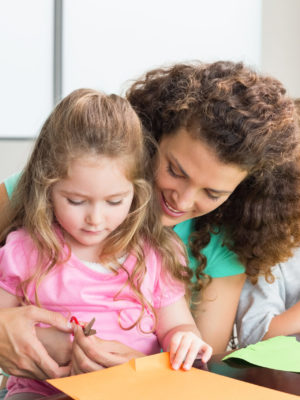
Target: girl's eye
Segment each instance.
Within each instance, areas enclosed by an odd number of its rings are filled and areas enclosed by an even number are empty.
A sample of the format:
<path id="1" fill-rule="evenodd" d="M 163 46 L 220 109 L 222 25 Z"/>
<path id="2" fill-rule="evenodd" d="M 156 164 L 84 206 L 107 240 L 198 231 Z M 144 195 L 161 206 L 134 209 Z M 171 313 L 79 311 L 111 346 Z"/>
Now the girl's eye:
<path id="1" fill-rule="evenodd" d="M 111 201 L 107 201 L 108 204 L 114 206 L 120 205 L 122 202 L 122 200 L 115 201 L 109 200 Z"/>
<path id="2" fill-rule="evenodd" d="M 171 163 L 168 163 L 167 170 L 168 172 L 171 176 L 179 178 L 183 176 L 181 175 L 179 175 L 175 172 Z"/>
<path id="3" fill-rule="evenodd" d="M 76 200 L 76 201 L 69 198 L 67 198 L 68 203 L 72 205 L 80 205 L 84 203 L 84 201 L 82 200 Z"/>

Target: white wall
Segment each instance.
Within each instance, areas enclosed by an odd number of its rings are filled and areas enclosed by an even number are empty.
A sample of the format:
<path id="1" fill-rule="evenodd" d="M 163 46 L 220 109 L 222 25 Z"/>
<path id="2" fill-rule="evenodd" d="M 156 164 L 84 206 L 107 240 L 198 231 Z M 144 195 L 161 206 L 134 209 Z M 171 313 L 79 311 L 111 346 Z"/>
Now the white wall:
<path id="1" fill-rule="evenodd" d="M 23 137 L 36 135 L 42 123 L 52 108 L 52 62 L 53 43 L 52 39 L 53 33 L 53 0 L 48 0 L 0 0 L 0 89 L 0 108 L 1 112 L 0 137 Z M 0 168 L 3 164 L 0 160 Z"/>
<path id="2" fill-rule="evenodd" d="M 33 145 L 34 141 L 32 140 L 0 140 L 0 182 L 4 181 L 3 180 L 16 172 L 21 170 L 26 162 Z"/>
<path id="3" fill-rule="evenodd" d="M 93 87 L 110 92 L 118 92 L 126 86 L 126 80 L 135 78 L 146 70 L 167 63 L 192 59 L 201 59 L 205 61 L 221 59 L 244 60 L 246 63 L 272 74 L 282 80 L 292 96 L 300 97 L 300 54 L 299 50 L 300 30 L 299 16 L 300 0 L 184 0 L 153 0 L 149 2 L 138 0 L 111 0 L 106 2 L 95 0 L 64 0 L 64 56 L 63 93 L 67 94 L 76 87 Z M 52 106 L 51 92 L 52 82 L 52 30 L 53 0 L 0 0 L 0 39 L 1 43 L 0 62 L 0 99 L 1 119 L 0 136 L 34 136 Z M 23 166 L 32 145 L 32 141 L 0 141 L 0 181 Z"/>
<path id="4" fill-rule="evenodd" d="M 65 53 L 63 83 L 64 81 L 64 95 L 79 87 L 93 87 L 109 92 L 119 92 L 127 80 L 136 78 L 147 70 L 165 64 L 181 61 L 196 59 L 207 61 L 222 59 L 242 60 L 254 66 L 260 66 L 261 43 L 261 0 L 184 0 L 153 0 L 149 2 L 138 0 L 112 0 L 108 1 L 88 0 L 64 0 L 64 45 Z"/>
<path id="5" fill-rule="evenodd" d="M 263 0 L 262 27 L 262 70 L 271 74 L 281 80 L 287 89 L 290 96 L 300 98 L 300 0 Z"/>

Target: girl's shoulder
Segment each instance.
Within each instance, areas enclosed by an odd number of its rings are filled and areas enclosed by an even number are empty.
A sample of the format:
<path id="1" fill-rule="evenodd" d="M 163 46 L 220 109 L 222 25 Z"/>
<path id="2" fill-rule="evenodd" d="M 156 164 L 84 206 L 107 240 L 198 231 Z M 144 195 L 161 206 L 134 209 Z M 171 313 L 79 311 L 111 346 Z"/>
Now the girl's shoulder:
<path id="1" fill-rule="evenodd" d="M 36 264 L 38 255 L 36 247 L 32 239 L 28 233 L 25 229 L 22 228 L 15 231 L 12 231 L 7 237 L 5 245 L 0 249 L 0 266 L 3 266 L 2 279 L 5 275 L 7 279 L 11 279 L 12 277 L 17 276 L 24 278 L 32 272 L 32 270 Z"/>
<path id="2" fill-rule="evenodd" d="M 21 259 L 25 259 L 35 257 L 37 252 L 36 246 L 33 240 L 27 231 L 23 227 L 9 233 L 6 239 L 6 243 L 1 250 L 2 256 L 10 257 L 15 260 Z"/>
<path id="3" fill-rule="evenodd" d="M 32 239 L 26 229 L 22 228 L 17 229 L 9 233 L 6 239 L 6 246 L 9 245 L 9 246 L 14 245 L 23 245 L 24 242 L 28 243 L 32 243 L 33 242 Z"/>
<path id="4" fill-rule="evenodd" d="M 147 276 L 145 280 L 148 286 L 148 289 L 151 289 L 152 296 L 154 300 L 154 307 L 157 308 L 164 307 L 175 302 L 185 294 L 185 287 L 183 283 L 175 278 L 165 265 L 163 258 L 160 254 L 160 252 L 148 243 L 145 243 L 144 249 L 146 269 L 147 270 L 146 274 Z M 174 242 L 174 251 L 176 251 L 177 244 Z"/>
<path id="5" fill-rule="evenodd" d="M 145 240 L 143 243 L 143 256 L 147 269 L 149 265 L 153 268 L 155 267 L 156 269 L 161 267 L 162 258 L 159 251 L 147 241 Z M 135 251 L 131 251 L 126 258 L 124 264 L 128 267 L 129 265 L 132 269 L 135 264 L 136 264 L 137 260 L 137 258 L 134 252 Z"/>

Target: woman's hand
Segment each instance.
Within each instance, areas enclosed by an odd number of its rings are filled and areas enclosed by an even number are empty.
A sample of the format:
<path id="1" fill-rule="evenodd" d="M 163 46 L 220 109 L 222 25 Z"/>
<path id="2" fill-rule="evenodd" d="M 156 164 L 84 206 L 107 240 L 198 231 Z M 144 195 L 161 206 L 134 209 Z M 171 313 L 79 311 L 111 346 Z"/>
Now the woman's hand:
<path id="1" fill-rule="evenodd" d="M 202 361 L 205 363 L 208 361 L 212 354 L 212 348 L 206 343 L 197 335 L 190 331 L 178 331 L 171 337 L 170 344 L 170 360 L 171 364 L 174 369 L 179 369 L 182 364 L 183 369 L 188 370 L 192 367 L 193 363 L 197 357 L 201 357 Z"/>
<path id="2" fill-rule="evenodd" d="M 36 334 L 35 325 L 39 322 L 51 325 L 65 332 L 71 332 L 72 328 L 61 314 L 53 312 L 33 306 L 23 306 L 25 307 L 5 308 L 0 309 L 0 363 L 1 367 L 5 372 L 13 375 L 37 379 L 57 378 L 68 374 L 68 367 L 59 367 L 57 363 L 51 358 L 42 344 L 39 340 Z"/>
<path id="3" fill-rule="evenodd" d="M 74 328 L 75 333 L 72 352 L 72 374 L 84 373 L 118 365 L 126 362 L 133 358 L 143 357 L 143 354 L 117 341 L 113 341 L 103 340 L 95 336 L 85 336 L 81 327 L 77 326 Z"/>

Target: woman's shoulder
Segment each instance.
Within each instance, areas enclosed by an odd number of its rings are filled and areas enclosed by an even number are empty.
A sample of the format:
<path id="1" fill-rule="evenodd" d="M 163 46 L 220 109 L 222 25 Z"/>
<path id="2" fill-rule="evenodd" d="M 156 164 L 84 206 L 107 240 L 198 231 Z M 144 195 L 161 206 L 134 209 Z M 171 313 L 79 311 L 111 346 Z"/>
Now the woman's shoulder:
<path id="1" fill-rule="evenodd" d="M 210 234 L 210 241 L 206 247 L 201 252 L 206 256 L 207 260 L 207 264 L 204 272 L 213 277 L 223 277 L 235 275 L 240 274 L 245 272 L 245 268 L 239 259 L 238 255 L 233 251 L 229 249 L 225 242 L 225 234 L 220 230 L 219 232 Z"/>
<path id="2" fill-rule="evenodd" d="M 207 264 L 203 272 L 214 278 L 217 277 L 222 277 L 240 274 L 245 272 L 245 268 L 239 260 L 237 254 L 228 248 L 225 243 L 225 232 L 220 228 L 214 233 L 210 233 L 210 241 L 204 248 L 199 251 L 206 257 Z M 194 270 L 198 267 L 198 262 L 191 253 L 189 245 L 189 237 L 195 230 L 195 219 L 190 219 L 179 224 L 174 227 L 174 230 L 186 246 L 188 251 L 189 261 L 190 267 Z"/>
<path id="3" fill-rule="evenodd" d="M 4 184 L 9 198 L 11 198 L 13 192 L 17 184 L 19 179 L 20 179 L 21 174 L 20 172 L 12 175 L 6 179 L 4 180 Z"/>
<path id="4" fill-rule="evenodd" d="M 174 226 L 173 231 L 178 235 L 185 245 L 189 244 L 188 243 L 189 237 L 192 232 L 193 234 L 193 232 L 195 228 L 195 221 L 194 219 L 190 219 L 185 221 L 184 221 Z"/>

